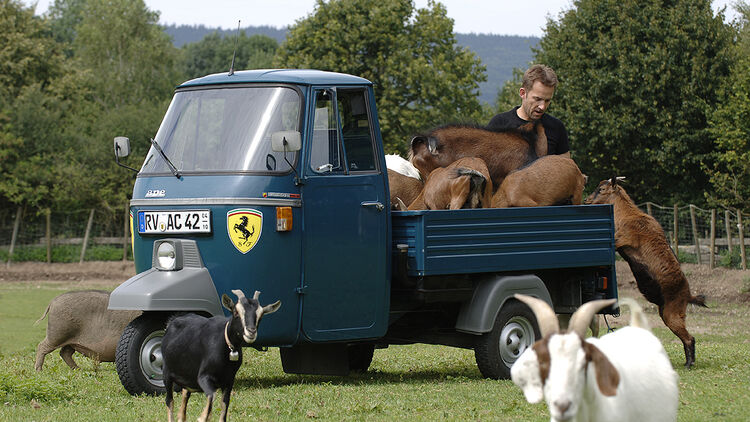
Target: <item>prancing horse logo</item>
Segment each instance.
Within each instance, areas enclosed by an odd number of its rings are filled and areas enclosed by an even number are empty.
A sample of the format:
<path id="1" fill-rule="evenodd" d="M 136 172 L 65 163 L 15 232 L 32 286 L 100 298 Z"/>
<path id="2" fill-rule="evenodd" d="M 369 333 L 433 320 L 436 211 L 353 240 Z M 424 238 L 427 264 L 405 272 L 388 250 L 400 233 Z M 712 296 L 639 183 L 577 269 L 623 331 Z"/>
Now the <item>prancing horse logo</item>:
<path id="1" fill-rule="evenodd" d="M 237 250 L 244 254 L 251 250 L 257 243 L 260 238 L 262 229 L 262 213 L 257 210 L 244 208 L 231 210 L 227 213 L 227 229 L 230 240 Z"/>

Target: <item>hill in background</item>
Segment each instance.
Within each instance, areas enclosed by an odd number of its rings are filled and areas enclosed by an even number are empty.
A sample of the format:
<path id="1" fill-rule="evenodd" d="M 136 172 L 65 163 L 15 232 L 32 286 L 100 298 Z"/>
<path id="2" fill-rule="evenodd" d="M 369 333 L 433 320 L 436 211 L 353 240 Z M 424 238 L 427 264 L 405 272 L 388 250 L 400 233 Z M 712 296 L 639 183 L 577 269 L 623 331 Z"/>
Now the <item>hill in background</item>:
<path id="1" fill-rule="evenodd" d="M 532 59 L 532 49 L 538 45 L 539 38 L 535 37 L 477 34 L 456 34 L 457 43 L 461 46 L 467 47 L 477 55 L 485 66 L 488 80 L 480 85 L 480 100 L 493 105 L 498 91 L 506 81 L 512 79 L 513 68 L 525 69 Z M 236 30 L 226 30 L 206 27 L 202 25 L 197 26 L 179 25 L 172 24 L 165 27 L 165 31 L 173 38 L 173 44 L 177 47 L 181 47 L 185 44 L 201 41 L 206 35 L 216 31 L 224 36 L 232 36 Z M 241 29 L 249 36 L 258 34 L 263 35 L 276 39 L 279 43 L 283 42 L 286 36 L 286 30 L 268 26 L 250 26 Z"/>

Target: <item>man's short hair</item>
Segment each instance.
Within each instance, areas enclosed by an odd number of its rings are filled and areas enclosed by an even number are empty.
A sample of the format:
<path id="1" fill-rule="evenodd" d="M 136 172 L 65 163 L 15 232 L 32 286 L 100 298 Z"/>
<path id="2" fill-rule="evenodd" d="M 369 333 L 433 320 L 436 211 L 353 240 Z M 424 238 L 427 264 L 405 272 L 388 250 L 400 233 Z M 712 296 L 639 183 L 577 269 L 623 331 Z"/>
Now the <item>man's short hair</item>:
<path id="1" fill-rule="evenodd" d="M 555 71 L 551 67 L 540 64 L 535 64 L 525 71 L 522 81 L 522 87 L 529 92 L 532 89 L 534 82 L 539 81 L 544 85 L 549 87 L 556 88 L 558 81 Z"/>

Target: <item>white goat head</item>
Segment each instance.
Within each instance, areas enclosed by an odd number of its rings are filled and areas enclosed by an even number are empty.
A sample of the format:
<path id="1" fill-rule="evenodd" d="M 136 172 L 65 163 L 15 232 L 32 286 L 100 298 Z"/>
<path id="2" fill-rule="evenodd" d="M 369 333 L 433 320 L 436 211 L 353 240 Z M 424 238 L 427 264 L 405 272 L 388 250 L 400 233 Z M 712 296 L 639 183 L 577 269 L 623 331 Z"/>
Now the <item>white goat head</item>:
<path id="1" fill-rule="evenodd" d="M 615 303 L 616 299 L 590 301 L 581 306 L 571 317 L 568 332 L 560 333 L 559 323 L 553 309 L 545 301 L 529 296 L 516 294 L 515 297 L 529 306 L 536 316 L 542 338 L 520 356 L 511 369 L 511 379 L 522 389 L 527 400 L 531 403 L 538 403 L 543 397 L 546 401 L 553 421 L 562 420 L 570 420 L 577 415 L 583 397 L 589 363 L 593 364 L 597 383 L 600 392 L 606 396 L 614 396 L 619 382 L 619 375 L 616 369 L 602 352 L 595 346 L 587 342 L 583 338 L 589 323 L 596 312 Z"/>

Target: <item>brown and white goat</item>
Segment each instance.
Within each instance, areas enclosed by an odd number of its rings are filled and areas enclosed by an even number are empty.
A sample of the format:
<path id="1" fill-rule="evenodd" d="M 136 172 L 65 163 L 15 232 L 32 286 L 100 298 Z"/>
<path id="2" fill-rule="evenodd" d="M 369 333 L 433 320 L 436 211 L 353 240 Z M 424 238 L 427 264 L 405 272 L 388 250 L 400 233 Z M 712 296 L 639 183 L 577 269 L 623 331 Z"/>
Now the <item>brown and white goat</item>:
<path id="1" fill-rule="evenodd" d="M 466 157 L 458 160 L 445 167 L 441 167 L 432 171 L 426 181 L 423 189 L 419 195 L 409 206 L 408 210 L 435 209 L 486 208 L 490 206 L 492 195 L 492 184 L 486 164 L 481 158 L 473 157 Z"/>
<path id="2" fill-rule="evenodd" d="M 417 169 L 408 161 L 397 155 L 385 155 L 388 175 L 391 205 L 392 209 L 400 209 L 400 203 L 405 204 L 410 204 L 416 199 L 424 187 L 424 183 Z M 402 210 L 406 210 L 405 206 Z"/>
<path id="3" fill-rule="evenodd" d="M 689 302 L 706 308 L 704 295 L 692 296 L 687 278 L 686 278 L 675 255 L 669 247 L 662 228 L 654 218 L 641 211 L 618 183 L 614 176 L 611 180 L 602 180 L 595 191 L 585 199 L 585 204 L 612 204 L 614 208 L 615 236 L 615 246 L 618 252 L 629 265 L 637 283 L 638 289 L 648 301 L 658 306 L 659 314 L 666 326 L 682 341 L 686 358 L 685 367 L 690 369 L 695 361 L 695 338 L 686 330 L 686 309 Z"/>
<path id="4" fill-rule="evenodd" d="M 679 395 L 678 378 L 660 341 L 650 330 L 643 311 L 634 299 L 622 298 L 620 303 L 629 305 L 631 312 L 630 325 L 598 338 L 583 338 L 588 320 L 599 310 L 614 303 L 615 299 L 591 301 L 584 304 L 571 317 L 569 330 L 562 333 L 553 310 L 544 300 L 517 294 L 515 298 L 528 305 L 535 314 L 542 336 L 516 360 L 511 369 L 511 378 L 516 385 L 521 388 L 528 402 L 535 403 L 546 400 L 552 422 L 589 422 L 596 421 L 619 422 L 664 422 L 676 420 Z"/>
<path id="5" fill-rule="evenodd" d="M 527 124 L 519 128 L 494 131 L 481 127 L 466 125 L 447 125 L 432 130 L 426 134 L 415 136 L 412 140 L 409 154 L 410 160 L 425 179 L 435 168 L 446 167 L 462 157 L 478 157 L 484 160 L 489 170 L 493 186 L 497 188 L 508 173 L 529 163 L 538 158 L 547 154 L 547 139 L 541 122 Z"/>
<path id="6" fill-rule="evenodd" d="M 507 175 L 495 193 L 492 199 L 492 207 L 526 207 L 570 204 L 575 205 L 580 205 L 582 201 L 583 189 L 587 179 L 572 159 L 559 155 L 550 155 L 539 158 L 525 167 L 513 171 Z"/>

